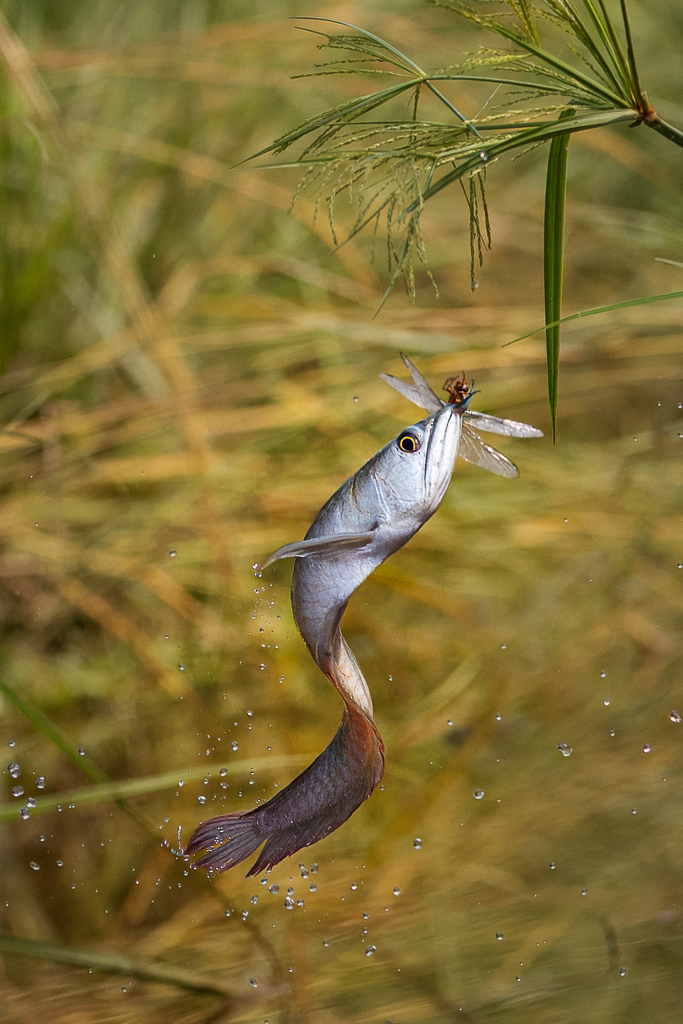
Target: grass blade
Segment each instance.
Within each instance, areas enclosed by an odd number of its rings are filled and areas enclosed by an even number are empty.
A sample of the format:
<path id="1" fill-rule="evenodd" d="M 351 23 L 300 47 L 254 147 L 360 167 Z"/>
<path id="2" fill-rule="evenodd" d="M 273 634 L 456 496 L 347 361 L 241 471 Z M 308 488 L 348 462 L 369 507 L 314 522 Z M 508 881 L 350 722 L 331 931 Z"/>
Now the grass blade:
<path id="1" fill-rule="evenodd" d="M 229 989 L 219 982 L 200 978 L 173 965 L 158 964 L 134 960 L 113 954 L 54 945 L 0 934 L 0 952 L 33 957 L 38 959 L 120 975 L 145 981 L 171 985 L 190 991 L 206 993 L 227 997 L 232 994 Z"/>
<path id="2" fill-rule="evenodd" d="M 504 344 L 503 348 L 528 338 L 541 331 L 580 319 L 619 309 L 649 304 L 660 301 L 665 301 L 679 298 L 683 298 L 683 290 L 651 296 L 647 296 L 581 311 L 559 319 L 553 322 L 537 328 Z M 683 268 L 683 264 L 668 260 L 658 259 L 658 262 L 668 263 Z"/>
<path id="3" fill-rule="evenodd" d="M 81 754 L 44 712 L 35 703 L 21 696 L 5 682 L 0 679 L 0 692 L 53 743 L 100 786 L 111 785 L 105 772 L 97 766 L 87 754 Z M 128 804 L 123 797 L 117 794 L 113 797 L 123 811 L 131 817 L 140 827 L 156 836 L 156 831 L 153 825 L 142 812 Z M 19 807 L 11 806 L 12 813 L 5 816 L 16 819 Z M 31 812 L 36 813 L 37 807 Z M 11 808 L 5 808 L 6 813 Z"/>
<path id="4" fill-rule="evenodd" d="M 547 169 L 544 224 L 544 288 L 546 331 L 546 350 L 548 373 L 548 393 L 554 442 L 556 435 L 556 421 L 559 368 L 560 328 L 556 321 L 560 318 L 562 297 L 567 154 L 570 134 L 557 136 L 551 143 Z M 574 110 L 569 108 L 560 115 L 560 121 L 574 116 Z"/>
<path id="5" fill-rule="evenodd" d="M 124 802 L 129 798 L 177 788 L 179 783 L 186 784 L 202 781 L 216 773 L 226 762 L 194 769 L 182 769 L 146 777 L 121 781 L 108 781 L 84 788 L 39 797 L 35 808 L 31 808 L 31 817 L 52 811 L 59 807 L 77 806 L 108 801 Z M 234 774 L 254 768 L 264 770 L 297 767 L 307 762 L 306 755 L 279 755 L 272 757 L 254 758 L 230 762 L 230 773 Z M 0 805 L 0 822 L 18 820 L 18 802 Z M 158 839 L 158 830 L 154 830 L 154 837 Z"/>
<path id="6" fill-rule="evenodd" d="M 54 744 L 96 783 L 105 783 L 109 781 L 107 776 L 87 755 L 80 755 L 77 749 L 64 735 L 61 731 L 41 709 L 31 701 L 22 697 L 4 681 L 0 680 L 0 692 Z"/>

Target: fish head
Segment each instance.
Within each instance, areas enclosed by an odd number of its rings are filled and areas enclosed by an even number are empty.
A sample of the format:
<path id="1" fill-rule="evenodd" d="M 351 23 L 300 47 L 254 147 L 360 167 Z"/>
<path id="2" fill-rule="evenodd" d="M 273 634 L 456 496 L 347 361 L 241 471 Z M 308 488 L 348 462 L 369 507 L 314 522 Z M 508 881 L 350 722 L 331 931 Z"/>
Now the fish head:
<path id="1" fill-rule="evenodd" d="M 426 418 L 403 429 L 375 458 L 372 475 L 389 516 L 411 514 L 423 522 L 436 511 L 450 482 L 460 442 L 462 418 L 466 403 L 460 405 L 448 404 L 441 407 Z"/>

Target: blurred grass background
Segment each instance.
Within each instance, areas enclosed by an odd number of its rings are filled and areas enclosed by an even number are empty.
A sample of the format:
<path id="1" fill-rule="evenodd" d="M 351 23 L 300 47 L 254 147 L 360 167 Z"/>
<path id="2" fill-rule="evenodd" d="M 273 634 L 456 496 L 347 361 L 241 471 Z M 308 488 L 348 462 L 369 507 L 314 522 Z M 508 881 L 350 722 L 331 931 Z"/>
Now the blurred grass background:
<path id="1" fill-rule="evenodd" d="M 343 628 L 369 680 L 389 757 L 384 787 L 336 834 L 254 882 L 237 870 L 210 884 L 171 853 L 202 817 L 270 796 L 321 750 L 338 725 L 339 703 L 309 658 L 291 620 L 285 562 L 255 579 L 251 566 L 280 544 L 301 537 L 325 498 L 416 413 L 377 376 L 401 371 L 397 351 L 408 352 L 435 385 L 462 368 L 477 379 L 477 408 L 547 427 L 543 338 L 501 345 L 542 323 L 543 152 L 512 162 L 489 185 L 494 245 L 475 293 L 469 291 L 468 210 L 453 192 L 437 199 L 424 214 L 428 254 L 441 296 L 419 275 L 415 308 L 396 291 L 378 319 L 372 317 L 386 282 L 382 244 L 362 236 L 337 251 L 309 196 L 288 213 L 296 177 L 233 165 L 321 107 L 364 86 L 350 78 L 288 80 L 316 61 L 315 44 L 286 18 L 316 14 L 359 23 L 411 48 L 428 65 L 451 63 L 483 41 L 476 30 L 443 10 L 411 2 L 258 5 L 192 0 L 48 3 L 4 4 L 0 137 L 2 236 L 0 499 L 0 742 L 5 753 L 0 858 L 3 1021 L 183 1022 L 533 1022 L 678 1020 L 681 995 L 681 743 L 683 626 L 681 303 L 636 308 L 568 326 L 563 345 L 559 442 L 500 442 L 521 468 L 521 480 L 506 482 L 460 463 L 439 515 L 353 597 Z M 680 271 L 653 258 L 683 259 L 680 153 L 664 141 L 622 129 L 578 136 L 571 144 L 565 312 L 680 287 Z M 681 123 L 681 9 L 666 0 L 632 4 L 638 54 L 662 115 Z M 467 113 L 486 97 L 458 95 Z"/>

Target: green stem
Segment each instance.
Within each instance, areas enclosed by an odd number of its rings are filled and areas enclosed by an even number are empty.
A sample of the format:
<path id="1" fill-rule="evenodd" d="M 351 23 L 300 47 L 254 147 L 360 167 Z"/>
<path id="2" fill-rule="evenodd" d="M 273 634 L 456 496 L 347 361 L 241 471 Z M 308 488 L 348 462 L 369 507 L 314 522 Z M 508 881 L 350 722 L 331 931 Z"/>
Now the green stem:
<path id="1" fill-rule="evenodd" d="M 652 120 L 644 120 L 643 123 L 679 146 L 683 148 L 683 132 L 663 120 L 657 116 Z"/>

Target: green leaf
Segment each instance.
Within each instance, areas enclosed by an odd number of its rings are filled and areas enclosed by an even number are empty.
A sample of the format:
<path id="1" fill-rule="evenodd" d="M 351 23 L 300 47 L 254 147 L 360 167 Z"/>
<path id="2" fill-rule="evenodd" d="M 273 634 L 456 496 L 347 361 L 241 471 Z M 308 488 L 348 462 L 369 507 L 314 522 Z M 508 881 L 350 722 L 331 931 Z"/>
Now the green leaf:
<path id="1" fill-rule="evenodd" d="M 546 333 L 546 348 L 548 379 L 548 393 L 554 442 L 556 434 L 556 423 L 560 344 L 560 326 L 556 323 L 561 315 L 563 268 L 567 154 L 570 134 L 557 136 L 551 143 L 547 169 L 544 223 L 544 286 Z M 570 108 L 560 114 L 560 120 L 574 117 L 575 110 Z"/>

